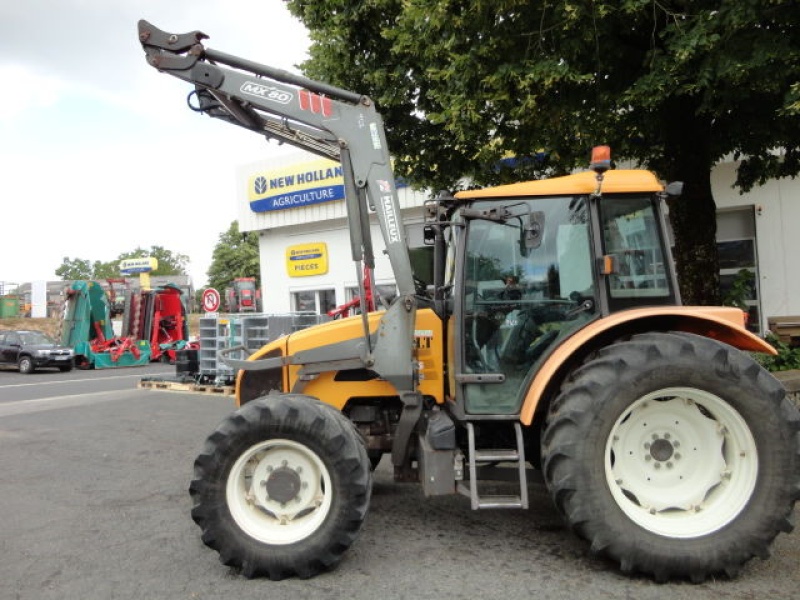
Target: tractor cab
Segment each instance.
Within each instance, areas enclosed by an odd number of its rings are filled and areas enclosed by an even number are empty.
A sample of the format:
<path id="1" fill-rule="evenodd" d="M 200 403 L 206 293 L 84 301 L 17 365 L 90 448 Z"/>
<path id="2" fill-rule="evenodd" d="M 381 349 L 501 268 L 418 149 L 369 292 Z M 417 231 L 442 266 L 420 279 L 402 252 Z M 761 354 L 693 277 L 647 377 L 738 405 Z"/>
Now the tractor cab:
<path id="1" fill-rule="evenodd" d="M 466 414 L 516 415 L 536 366 L 564 341 L 591 321 L 629 308 L 680 304 L 661 208 L 664 189 L 652 173 L 638 170 L 605 172 L 598 191 L 598 177 L 593 172 L 459 193 L 454 197 L 440 198 L 432 214 L 441 239 L 439 251 L 443 313 L 447 314 L 451 372 L 450 389 L 456 390 Z"/>

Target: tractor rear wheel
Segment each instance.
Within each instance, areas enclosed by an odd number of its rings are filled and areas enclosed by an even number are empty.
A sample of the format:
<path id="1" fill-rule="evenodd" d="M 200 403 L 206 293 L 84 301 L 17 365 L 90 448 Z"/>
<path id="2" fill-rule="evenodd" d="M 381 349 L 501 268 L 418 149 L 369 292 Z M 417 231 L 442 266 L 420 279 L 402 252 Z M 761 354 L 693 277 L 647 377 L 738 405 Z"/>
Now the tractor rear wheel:
<path id="1" fill-rule="evenodd" d="M 769 546 L 778 533 L 792 531 L 790 518 L 800 485 L 800 451 L 798 447 L 799 414 L 795 406 L 786 399 L 783 387 L 746 354 L 707 338 L 682 333 L 643 334 L 601 350 L 576 371 L 552 405 L 543 441 L 544 477 L 556 504 L 572 528 L 591 543 L 592 551 L 617 561 L 625 573 L 641 572 L 661 581 L 681 577 L 697 582 L 718 574 L 734 575 L 753 556 L 767 557 Z"/>
<path id="2" fill-rule="evenodd" d="M 296 395 L 271 395 L 247 403 L 223 421 L 208 438 L 204 449 L 195 462 L 190 492 L 194 502 L 192 517 L 201 528 L 203 542 L 219 552 L 222 563 L 240 569 L 245 577 L 265 576 L 275 580 L 291 576 L 310 577 L 337 564 L 344 552 L 356 538 L 367 511 L 371 490 L 370 464 L 360 437 L 350 421 L 339 412 L 313 398 Z"/>

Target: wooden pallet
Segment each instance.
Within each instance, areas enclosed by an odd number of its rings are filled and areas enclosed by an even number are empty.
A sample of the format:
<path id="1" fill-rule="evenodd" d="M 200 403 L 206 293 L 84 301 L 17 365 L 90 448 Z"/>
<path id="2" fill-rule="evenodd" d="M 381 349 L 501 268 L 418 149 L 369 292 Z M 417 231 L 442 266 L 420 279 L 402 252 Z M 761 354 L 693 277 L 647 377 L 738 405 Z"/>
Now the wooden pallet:
<path id="1" fill-rule="evenodd" d="M 146 380 L 141 380 L 137 387 L 143 389 L 149 389 L 163 391 L 171 391 L 193 393 L 198 393 L 210 395 L 230 396 L 235 394 L 235 388 L 231 386 L 220 386 L 168 381 Z"/>

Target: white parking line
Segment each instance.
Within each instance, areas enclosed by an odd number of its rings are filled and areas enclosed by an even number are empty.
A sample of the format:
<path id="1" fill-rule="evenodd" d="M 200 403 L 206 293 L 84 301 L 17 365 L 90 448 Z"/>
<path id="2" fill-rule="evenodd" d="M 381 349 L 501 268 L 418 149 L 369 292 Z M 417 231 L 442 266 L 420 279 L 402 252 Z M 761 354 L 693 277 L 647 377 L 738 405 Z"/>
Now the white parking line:
<path id="1" fill-rule="evenodd" d="M 141 378 L 144 376 L 160 374 L 155 372 L 146 374 L 140 373 L 128 375 L 123 375 L 111 376 L 100 378 L 90 378 L 49 381 L 38 381 L 30 383 L 15 384 L 3 385 L 2 388 L 9 388 L 53 385 L 60 385 L 74 383 L 80 383 L 88 381 L 100 381 L 116 379 Z"/>
<path id="2" fill-rule="evenodd" d="M 135 395 L 141 395 L 141 390 L 124 390 L 111 392 L 105 391 L 83 394 L 68 395 L 8 402 L 0 405 L 0 418 L 4 417 L 86 405 L 95 403 L 125 400 L 129 400 Z"/>

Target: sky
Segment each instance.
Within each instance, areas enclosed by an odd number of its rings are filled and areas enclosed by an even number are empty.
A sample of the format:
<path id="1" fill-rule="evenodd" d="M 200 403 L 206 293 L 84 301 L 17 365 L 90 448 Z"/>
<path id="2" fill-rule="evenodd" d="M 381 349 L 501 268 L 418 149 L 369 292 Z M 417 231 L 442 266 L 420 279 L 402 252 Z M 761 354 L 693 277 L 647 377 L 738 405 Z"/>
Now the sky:
<path id="1" fill-rule="evenodd" d="M 205 46 L 293 72 L 307 56 L 308 36 L 302 24 L 291 16 L 280 0 L 0 0 L 0 284 L 59 279 L 54 272 L 66 258 L 108 262 L 125 252 L 156 245 L 190 258 L 188 271 L 197 289 L 205 283 L 212 253 L 220 237 L 236 218 L 236 169 L 245 164 L 282 156 L 291 150 L 238 127 L 190 111 L 185 102 L 192 85 L 160 72 L 147 65 L 137 34 L 137 21 L 144 18 L 160 29 L 177 34 L 199 29 L 210 36 Z"/>

